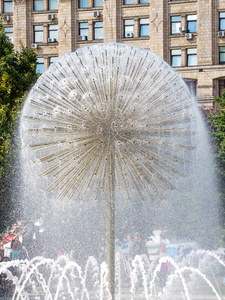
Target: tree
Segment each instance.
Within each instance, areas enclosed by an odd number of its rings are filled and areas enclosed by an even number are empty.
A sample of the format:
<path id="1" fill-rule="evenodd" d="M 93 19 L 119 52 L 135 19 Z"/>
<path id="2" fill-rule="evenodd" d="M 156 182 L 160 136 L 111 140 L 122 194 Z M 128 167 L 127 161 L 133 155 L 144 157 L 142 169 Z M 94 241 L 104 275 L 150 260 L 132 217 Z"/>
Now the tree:
<path id="1" fill-rule="evenodd" d="M 218 104 L 220 108 L 217 114 L 208 114 L 208 120 L 210 125 L 212 141 L 213 141 L 216 165 L 216 168 L 220 191 L 220 197 L 223 210 L 223 222 L 225 225 L 225 90 L 223 90 L 222 95 L 221 97 L 217 97 L 215 98 L 216 104 Z M 224 231 L 224 236 L 223 240 L 225 241 L 225 228 Z"/>
<path id="2" fill-rule="evenodd" d="M 5 34 L 4 27 L 0 23 L 0 216 L 0 232 L 2 232 L 17 219 L 19 212 L 16 205 L 19 200 L 19 196 L 17 188 L 18 184 L 15 177 L 19 166 L 17 143 L 17 137 L 16 126 L 19 118 L 21 105 L 26 94 L 36 80 L 37 78 L 36 69 L 37 55 L 34 50 L 31 49 L 22 45 L 19 52 L 14 50 L 13 45 Z"/>
<path id="3" fill-rule="evenodd" d="M 217 163 L 217 172 L 223 177 L 219 178 L 225 180 L 225 90 L 224 90 L 221 97 L 216 97 L 215 99 L 216 103 L 220 106 L 219 113 L 217 114 L 208 114 L 208 119 L 211 123 L 212 135 L 212 137 L 214 144 L 215 155 Z"/>

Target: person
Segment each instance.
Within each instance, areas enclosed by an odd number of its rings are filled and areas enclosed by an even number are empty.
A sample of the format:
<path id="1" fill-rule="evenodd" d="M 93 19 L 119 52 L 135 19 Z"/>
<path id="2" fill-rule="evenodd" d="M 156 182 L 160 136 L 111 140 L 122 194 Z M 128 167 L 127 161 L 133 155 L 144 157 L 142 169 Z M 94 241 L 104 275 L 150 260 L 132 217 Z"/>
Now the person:
<path id="1" fill-rule="evenodd" d="M 124 238 L 123 244 L 121 246 L 122 251 L 123 255 L 126 260 L 131 261 L 132 257 L 132 249 L 133 243 L 131 237 L 130 233 L 129 235 L 128 233 Z"/>
<path id="2" fill-rule="evenodd" d="M 8 280 L 7 275 L 6 273 L 1 273 L 0 276 L 0 299 L 4 299 L 4 300 L 8 299 L 12 299 L 12 297 L 14 290 L 14 286 L 12 281 L 10 280 Z M 1 262 L 6 262 L 10 261 L 9 257 L 6 257 L 6 256 L 2 258 Z M 12 269 L 8 269 L 11 271 L 12 271 Z"/>
<path id="3" fill-rule="evenodd" d="M 10 261 L 10 258 L 6 256 L 4 256 L 1 261 L 2 262 L 6 262 Z"/>
<path id="4" fill-rule="evenodd" d="M 130 264 L 132 260 L 132 248 L 133 244 L 130 233 L 129 235 L 128 233 L 126 236 L 125 234 L 124 240 L 121 246 L 121 250 L 124 259 L 121 261 L 123 262 L 122 273 L 123 282 L 125 287 L 130 287 L 131 283 L 131 268 Z"/>
<path id="5" fill-rule="evenodd" d="M 160 287 L 164 287 L 166 283 L 168 275 L 169 275 L 172 270 L 172 266 L 170 262 L 169 261 L 165 261 L 161 263 L 159 278 L 159 285 Z M 160 252 L 160 258 L 162 257 L 166 257 L 166 256 L 170 257 L 166 254 L 166 250 L 165 247 L 161 247 L 160 250 L 161 254 Z"/>
<path id="6" fill-rule="evenodd" d="M 132 250 L 133 257 L 135 258 L 136 255 L 139 255 L 146 254 L 146 249 L 144 241 L 142 240 L 139 233 L 137 231 L 134 235 L 134 240 Z"/>
<path id="7" fill-rule="evenodd" d="M 14 260 L 21 259 L 23 255 L 23 251 L 21 242 L 20 242 L 18 237 L 16 237 L 15 240 L 12 241 L 12 247 L 11 245 L 12 250 L 11 250 L 9 258 L 13 261 Z"/>
<path id="8" fill-rule="evenodd" d="M 12 249 L 11 248 L 11 241 L 3 245 L 4 252 L 3 255 L 5 257 L 9 257 L 10 253 Z"/>

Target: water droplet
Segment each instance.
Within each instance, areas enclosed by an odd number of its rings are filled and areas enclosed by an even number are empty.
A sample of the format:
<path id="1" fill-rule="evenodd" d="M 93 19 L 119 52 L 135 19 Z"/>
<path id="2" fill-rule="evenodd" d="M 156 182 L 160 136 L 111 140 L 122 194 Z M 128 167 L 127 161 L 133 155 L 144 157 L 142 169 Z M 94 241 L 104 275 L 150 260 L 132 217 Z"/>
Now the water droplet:
<path id="1" fill-rule="evenodd" d="M 63 87 L 64 86 L 68 84 L 68 80 L 65 78 L 64 78 L 60 81 L 60 85 L 61 83 Z"/>
<path id="2" fill-rule="evenodd" d="M 69 97 L 72 99 L 77 96 L 77 91 L 76 90 L 72 90 L 69 94 Z"/>

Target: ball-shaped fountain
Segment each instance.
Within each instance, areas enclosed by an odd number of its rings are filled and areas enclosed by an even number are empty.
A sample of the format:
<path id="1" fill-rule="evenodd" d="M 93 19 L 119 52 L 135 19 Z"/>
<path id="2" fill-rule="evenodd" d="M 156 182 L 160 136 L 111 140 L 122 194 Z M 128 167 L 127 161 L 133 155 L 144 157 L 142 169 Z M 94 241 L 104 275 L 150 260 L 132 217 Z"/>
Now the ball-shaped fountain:
<path id="1" fill-rule="evenodd" d="M 161 228 L 179 237 L 196 239 L 206 245 L 208 240 L 212 243 L 215 234 L 209 231 L 218 225 L 218 205 L 216 201 L 216 185 L 212 170 L 210 148 L 202 120 L 195 101 L 181 77 L 167 64 L 149 51 L 119 44 L 103 44 L 81 48 L 62 57 L 41 76 L 27 97 L 23 108 L 20 127 L 24 182 L 24 195 L 25 213 L 32 221 L 42 217 L 46 226 L 51 218 L 55 218 L 54 207 L 77 218 L 77 210 L 85 211 L 90 220 L 96 213 L 96 219 L 106 222 L 106 263 L 102 264 L 99 270 L 91 258 L 87 264 L 93 267 L 91 274 L 83 273 L 78 265 L 73 261 L 57 263 L 46 258 L 33 260 L 32 264 L 45 265 L 52 270 L 50 276 L 47 271 L 47 281 L 40 275 L 47 299 L 52 299 L 52 292 L 49 287 L 54 272 L 59 275 L 58 287 L 55 291 L 55 299 L 62 299 L 63 291 L 63 280 L 67 282 L 65 288 L 72 299 L 104 299 L 105 292 L 113 299 L 122 297 L 118 263 L 115 253 L 115 237 L 119 231 L 124 209 L 132 206 L 139 219 L 138 227 L 150 230 Z M 149 273 L 145 270 L 149 264 L 137 258 L 133 262 L 133 274 L 140 273 L 144 293 L 143 300 L 152 297 L 158 269 Z M 97 297 L 87 291 L 87 279 L 94 271 L 94 276 L 102 278 L 92 286 L 98 285 Z M 188 273 L 190 269 L 183 269 L 179 274 L 179 266 L 174 263 L 173 267 L 176 274 L 170 278 L 171 282 L 179 277 L 188 298 L 188 291 L 182 271 Z M 17 299 L 23 294 L 25 284 L 22 280 L 16 291 Z M 77 281 L 77 286 L 69 283 L 67 272 Z M 132 294 L 129 299 L 135 299 L 135 284 L 131 286 Z M 125 215 L 131 223 L 136 218 L 132 215 Z M 97 203 L 97 211 L 91 210 L 93 203 Z M 93 234 L 91 222 L 87 230 Z M 136 283 L 138 276 L 131 276 Z M 61 227 L 57 226 L 58 238 Z M 22 267 L 28 271 L 31 264 L 27 267 Z M 45 212 L 51 211 L 51 216 Z"/>

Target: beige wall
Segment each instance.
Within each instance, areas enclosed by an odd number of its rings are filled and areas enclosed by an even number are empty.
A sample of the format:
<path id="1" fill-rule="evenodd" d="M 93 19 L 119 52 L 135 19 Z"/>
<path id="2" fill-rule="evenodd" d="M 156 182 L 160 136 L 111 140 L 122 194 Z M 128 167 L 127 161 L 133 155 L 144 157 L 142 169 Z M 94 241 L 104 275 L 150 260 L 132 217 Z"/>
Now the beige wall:
<path id="1" fill-rule="evenodd" d="M 225 12 L 225 0 L 180 0 L 176 1 L 162 0 L 150 0 L 150 3 L 140 4 L 138 0 L 134 0 L 134 4 L 124 5 L 122 0 L 103 0 L 103 7 L 93 7 L 93 0 L 89 0 L 89 8 L 78 8 L 78 0 L 58 0 L 58 10 L 52 11 L 48 11 L 48 0 L 44 0 L 44 7 L 43 11 L 33 11 L 33 1 L 29 0 L 13 0 L 13 12 L 9 13 L 5 13 L 3 9 L 3 0 L 0 0 L 0 13 L 4 16 L 9 16 L 9 20 L 4 21 L 4 27 L 13 27 L 13 36 L 15 49 L 19 50 L 21 41 L 24 44 L 29 46 L 34 43 L 33 25 L 44 25 L 44 38 L 43 42 L 37 44 L 37 48 L 38 56 L 45 58 L 45 69 L 48 68 L 50 57 L 61 56 L 78 48 L 95 43 L 124 43 L 129 45 L 147 49 L 153 52 L 170 64 L 171 62 L 171 49 L 181 49 L 181 67 L 175 68 L 181 75 L 184 79 L 195 80 L 197 84 L 197 97 L 200 105 L 206 109 L 210 109 L 214 108 L 213 97 L 218 94 L 218 80 L 225 78 L 225 69 L 223 65 L 219 64 L 219 46 L 225 46 L 225 38 L 220 38 L 216 35 L 219 29 L 219 12 Z M 170 20 L 171 16 L 181 16 L 181 25 L 187 28 L 187 15 L 197 14 L 197 33 L 193 33 L 192 39 L 187 40 L 184 33 L 172 35 Z M 78 41 L 79 29 L 79 22 L 88 22 L 89 26 L 89 40 Z M 134 36 L 131 38 L 124 38 L 124 19 L 134 19 Z M 197 48 L 197 66 L 187 66 L 187 48 Z M 149 36 L 140 37 L 140 30 L 139 23 L 141 18 L 149 18 L 149 22 L 150 32 Z M 53 43 L 48 43 L 49 34 L 48 29 L 50 24 L 58 24 L 58 41 Z M 97 21 L 103 21 L 103 40 L 94 40 L 94 23 Z M 54 14 L 54 19 L 49 21 L 48 14 Z M 99 11 L 99 17 L 94 16 L 95 11 Z"/>

